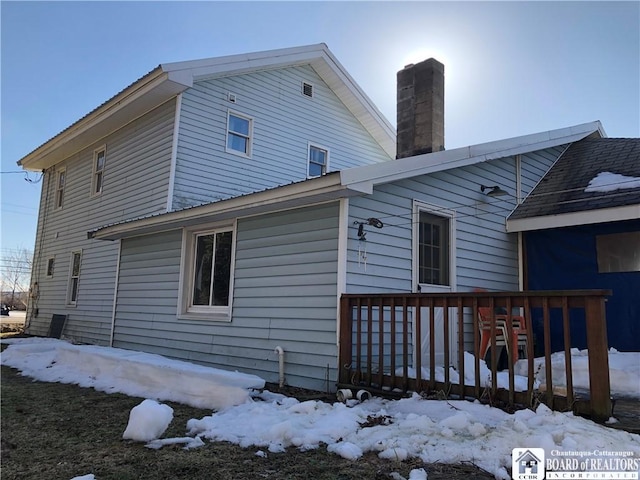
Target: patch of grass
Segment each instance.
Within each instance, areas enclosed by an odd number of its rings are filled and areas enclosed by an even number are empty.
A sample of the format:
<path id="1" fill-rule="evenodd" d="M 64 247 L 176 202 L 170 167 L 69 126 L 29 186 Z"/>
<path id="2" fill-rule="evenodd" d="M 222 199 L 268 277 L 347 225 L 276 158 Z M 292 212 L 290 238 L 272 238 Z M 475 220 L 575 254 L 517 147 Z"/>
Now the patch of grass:
<path id="1" fill-rule="evenodd" d="M 218 480 L 264 479 L 273 480 L 350 480 L 389 479 L 390 472 L 397 472 L 406 478 L 412 468 L 425 468 L 430 479 L 490 479 L 494 477 L 471 465 L 425 465 L 418 459 L 396 462 L 380 459 L 371 452 L 355 462 L 328 453 L 324 447 L 306 452 L 290 449 L 286 453 L 268 454 L 266 458 L 256 456 L 257 447 L 244 449 L 232 444 L 206 442 L 204 447 L 188 450 L 175 446 L 152 450 L 139 443 L 122 440 L 122 434 L 127 424 L 130 410 L 144 399 L 118 394 L 107 394 L 73 385 L 37 382 L 22 376 L 14 369 L 2 366 L 1 431 L 1 471 L 3 480 L 26 479 L 68 480 L 76 476 L 93 473 L 97 480 L 167 480 L 171 479 Z M 209 416 L 211 412 L 166 401 L 174 410 L 174 419 L 164 437 L 185 436 L 187 419 Z"/>

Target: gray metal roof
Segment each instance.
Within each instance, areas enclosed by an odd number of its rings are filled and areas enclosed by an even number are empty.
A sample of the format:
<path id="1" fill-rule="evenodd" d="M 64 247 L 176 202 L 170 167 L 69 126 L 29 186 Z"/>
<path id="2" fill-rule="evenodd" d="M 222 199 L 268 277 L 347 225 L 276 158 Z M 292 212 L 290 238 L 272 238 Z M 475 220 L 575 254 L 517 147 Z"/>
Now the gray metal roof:
<path id="1" fill-rule="evenodd" d="M 510 215 L 509 220 L 546 216 L 635 205 L 640 205 L 640 188 L 621 188 L 606 192 L 602 191 L 584 192 L 589 182 L 602 172 L 609 172 L 630 177 L 640 177 L 640 138 L 586 138 L 571 144 L 568 148 L 520 206 Z"/>

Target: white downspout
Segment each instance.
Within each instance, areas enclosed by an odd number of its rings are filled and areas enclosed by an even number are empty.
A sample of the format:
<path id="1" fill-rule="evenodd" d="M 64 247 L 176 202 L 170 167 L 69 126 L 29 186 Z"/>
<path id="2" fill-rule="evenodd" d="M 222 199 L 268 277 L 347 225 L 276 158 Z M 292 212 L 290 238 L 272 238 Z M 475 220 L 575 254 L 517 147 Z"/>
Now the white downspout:
<path id="1" fill-rule="evenodd" d="M 279 386 L 280 388 L 284 387 L 284 379 L 285 381 L 284 372 L 284 351 L 282 347 L 281 346 L 277 346 L 274 351 L 278 354 L 279 366 Z"/>

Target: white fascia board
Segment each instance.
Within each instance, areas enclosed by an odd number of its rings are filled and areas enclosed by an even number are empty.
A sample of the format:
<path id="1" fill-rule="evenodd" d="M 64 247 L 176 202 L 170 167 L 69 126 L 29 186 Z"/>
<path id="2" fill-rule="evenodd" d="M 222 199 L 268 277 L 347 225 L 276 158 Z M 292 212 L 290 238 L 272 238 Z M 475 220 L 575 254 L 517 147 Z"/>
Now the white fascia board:
<path id="1" fill-rule="evenodd" d="M 171 78 L 158 68 L 106 102 L 20 160 L 17 164 L 27 170 L 34 170 L 41 171 L 65 159 L 117 130 L 183 91 L 189 86 L 177 78 Z"/>
<path id="2" fill-rule="evenodd" d="M 173 212 L 166 213 L 103 227 L 88 233 L 91 238 L 111 240 L 150 233 L 219 220 L 237 218 L 300 207 L 362 194 L 341 185 L 339 175 L 326 176 L 259 192 Z"/>
<path id="3" fill-rule="evenodd" d="M 343 185 L 359 184 L 370 181 L 375 185 L 422 175 L 466 166 L 491 160 L 507 157 L 578 141 L 595 132 L 602 133 L 600 121 L 588 123 L 561 129 L 490 142 L 471 146 L 419 155 L 382 163 L 342 170 Z"/>
<path id="4" fill-rule="evenodd" d="M 584 225 L 630 220 L 640 218 L 640 205 L 630 205 L 628 206 L 618 207 L 603 209 L 582 211 L 556 215 L 542 216 L 509 220 L 506 221 L 506 231 L 510 233 L 528 231 Z"/>
<path id="5" fill-rule="evenodd" d="M 187 76 L 191 75 L 192 81 L 198 81 L 298 65 L 311 65 L 318 74 L 362 124 L 388 155 L 390 159 L 395 158 L 396 146 L 395 129 L 339 62 L 324 43 L 305 46 L 191 61 L 165 64 L 160 65 L 164 71 L 174 75 L 182 72 Z"/>

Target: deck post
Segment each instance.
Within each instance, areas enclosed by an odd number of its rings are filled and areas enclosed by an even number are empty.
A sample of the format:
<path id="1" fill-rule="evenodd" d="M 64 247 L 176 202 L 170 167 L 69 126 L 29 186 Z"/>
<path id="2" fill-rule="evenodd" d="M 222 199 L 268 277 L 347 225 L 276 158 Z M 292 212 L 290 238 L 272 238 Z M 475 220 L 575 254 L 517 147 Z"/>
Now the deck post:
<path id="1" fill-rule="evenodd" d="M 606 324 L 605 298 L 601 296 L 591 296 L 586 298 L 585 307 L 589 372 L 591 413 L 592 418 L 597 421 L 606 421 L 612 416 L 612 404 L 610 394 L 610 383 L 608 353 L 608 344 Z"/>
<path id="2" fill-rule="evenodd" d="M 340 301 L 340 327 L 338 375 L 339 383 L 344 384 L 349 383 L 349 370 L 351 369 L 344 366 L 351 364 L 352 342 L 352 328 L 353 322 L 349 299 L 343 296 Z"/>

